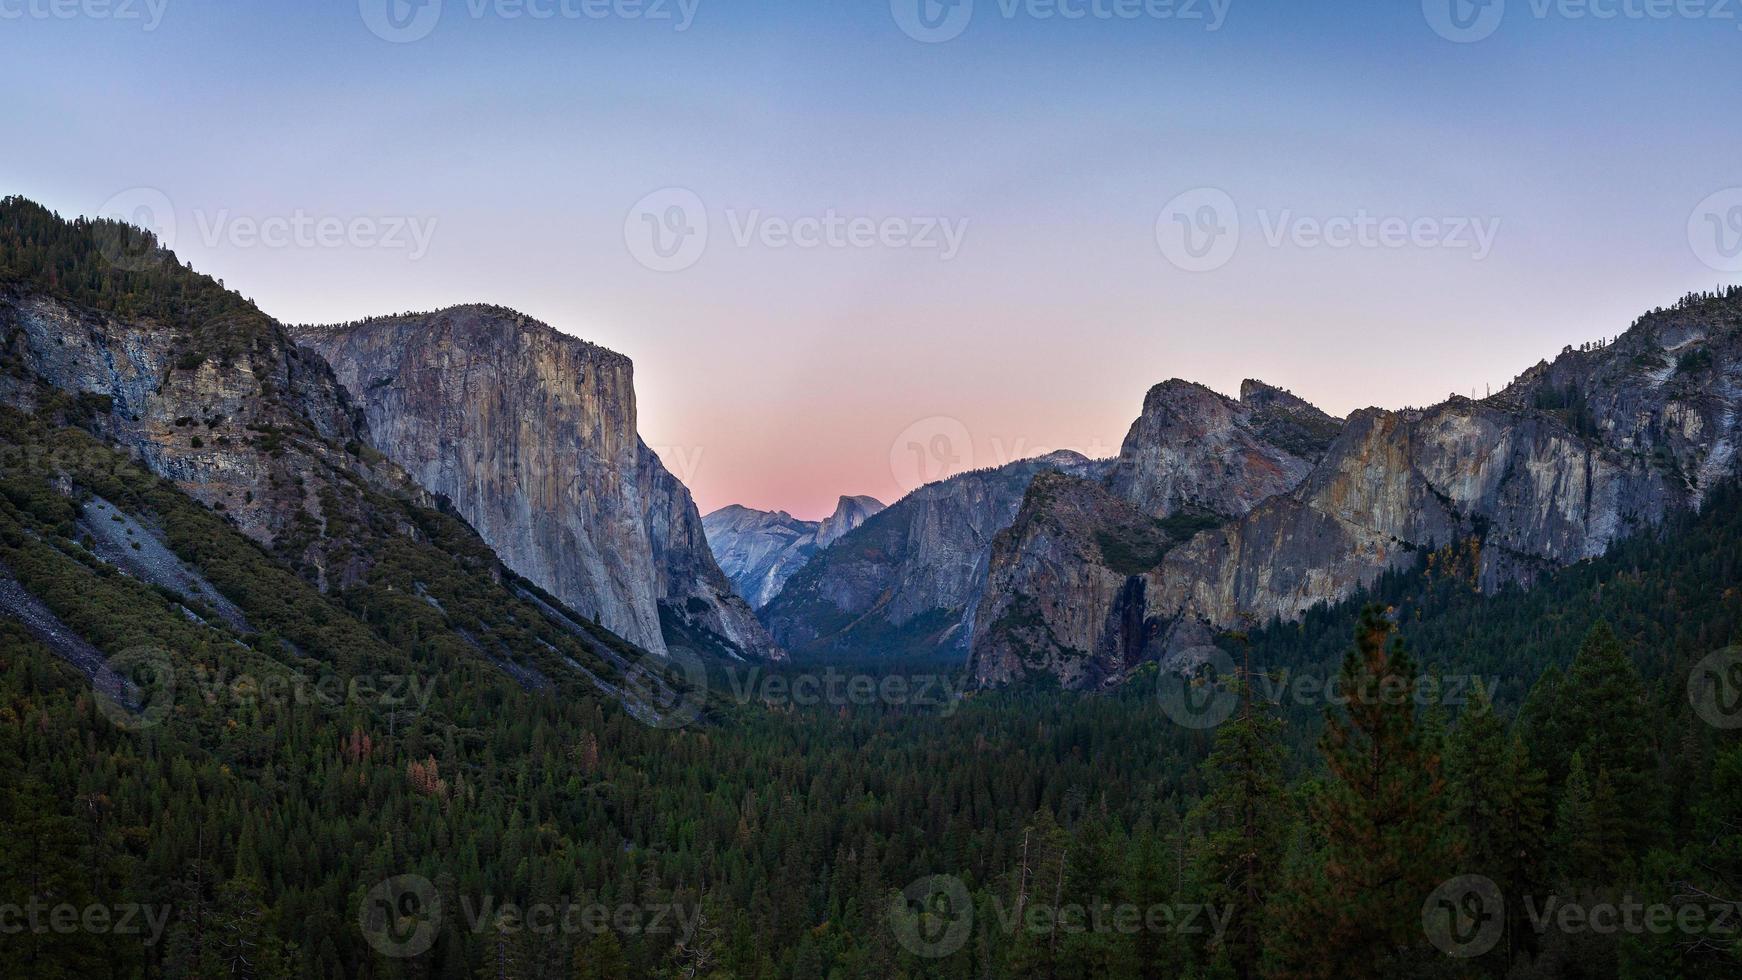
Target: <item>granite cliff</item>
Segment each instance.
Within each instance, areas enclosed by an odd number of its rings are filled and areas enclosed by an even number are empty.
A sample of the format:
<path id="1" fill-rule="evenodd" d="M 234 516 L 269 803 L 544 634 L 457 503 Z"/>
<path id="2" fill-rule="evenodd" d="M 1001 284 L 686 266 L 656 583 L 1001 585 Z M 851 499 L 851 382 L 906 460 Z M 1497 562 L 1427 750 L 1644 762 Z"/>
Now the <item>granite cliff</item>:
<path id="1" fill-rule="evenodd" d="M 1479 402 L 1457 396 L 1429 409 L 1357 411 L 1321 449 L 1323 421 L 1249 383 L 1241 402 L 1285 404 L 1296 423 L 1311 419 L 1312 442 L 1296 444 L 1314 462 L 1297 480 L 1287 458 L 1245 443 L 1225 425 L 1156 424 L 1147 405 L 1106 487 L 1075 486 L 1031 493 L 1022 519 L 994 550 L 983 628 L 976 632 L 969 669 L 979 684 L 1000 684 L 1038 670 L 1079 686 L 1112 680 L 1144 660 L 1162 659 L 1246 618 L 1293 620 L 1315 604 L 1346 598 L 1384 571 L 1409 566 L 1436 549 L 1454 547 L 1473 557 L 1474 586 L 1487 592 L 1602 553 L 1619 538 L 1652 527 L 1678 509 L 1698 507 L 1711 486 L 1736 474 L 1737 410 L 1742 400 L 1742 294 L 1697 297 L 1645 317 L 1613 343 L 1586 345 L 1531 368 L 1503 391 Z M 1166 514 L 1184 502 L 1231 518 L 1163 552 L 1145 548 L 1148 533 L 1133 516 Z M 1135 553 L 1156 556 L 1153 565 L 1119 567 L 1082 543 L 1098 536 L 1130 540 Z M 1219 420 L 1227 406 L 1193 395 L 1198 418 Z M 1207 460 L 1226 482 L 1205 484 Z M 1156 435 L 1185 442 L 1153 447 Z"/>
<path id="2" fill-rule="evenodd" d="M 699 514 L 689 493 L 638 436 L 631 361 L 507 309 L 467 305 L 433 313 L 379 318 L 348 325 L 295 328 L 300 342 L 326 359 L 364 412 L 374 445 L 471 523 L 509 567 L 616 634 L 661 654 L 671 645 L 752 658 L 778 657 L 778 650 L 711 556 Z"/>
<path id="3" fill-rule="evenodd" d="M 1054 471 L 1100 477 L 1108 465 L 1071 452 L 1059 452 L 997 468 L 970 472 L 919 488 L 835 542 L 797 573 L 760 613 L 778 642 L 796 654 L 841 656 L 942 655 L 964 655 L 985 583 L 994 537 L 1014 520 L 1030 482 L 1040 473 Z"/>
<path id="4" fill-rule="evenodd" d="M 802 521 L 783 511 L 767 512 L 732 504 L 703 517 L 703 524 L 710 548 L 720 566 L 739 593 L 755 609 L 767 605 L 791 577 L 823 549 L 885 508 L 881 502 L 869 496 L 842 496 L 833 514 L 821 521 Z"/>
<path id="5" fill-rule="evenodd" d="M 665 666 L 605 628 L 578 618 L 504 565 L 474 530 L 373 446 L 367 422 L 322 357 L 300 348 L 282 325 L 221 284 L 186 267 L 146 233 L 113 222 L 67 221 L 27 200 L 0 199 L 0 470 L 11 500 L 35 500 L 35 513 L 60 515 L 46 524 L 13 507 L 0 549 L 0 614 L 12 615 L 89 676 L 101 670 L 101 659 L 143 642 L 166 642 L 169 656 L 204 663 L 242 651 L 259 668 L 317 676 L 332 669 L 368 670 L 399 657 L 444 674 L 488 666 L 527 690 L 600 690 L 640 717 L 658 720 L 658 701 L 673 691 Z M 103 608 L 125 608 L 129 629 L 91 621 Z"/>

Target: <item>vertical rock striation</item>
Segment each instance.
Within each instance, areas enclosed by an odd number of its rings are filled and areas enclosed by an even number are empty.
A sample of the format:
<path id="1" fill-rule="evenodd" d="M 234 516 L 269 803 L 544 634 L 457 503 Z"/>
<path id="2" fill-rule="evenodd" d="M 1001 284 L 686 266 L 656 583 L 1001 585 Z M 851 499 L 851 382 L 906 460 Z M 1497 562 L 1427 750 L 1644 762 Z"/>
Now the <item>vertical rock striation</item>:
<path id="1" fill-rule="evenodd" d="M 1030 482 L 1040 473 L 1055 471 L 1100 477 L 1108 465 L 1071 452 L 1059 452 L 993 469 L 974 471 L 919 488 L 838 540 L 798 572 L 761 612 L 776 640 L 789 649 L 811 655 L 872 657 L 964 655 L 985 584 L 994 537 L 1014 520 Z"/>
<path id="2" fill-rule="evenodd" d="M 1117 677 L 1144 660 L 1161 658 L 1245 618 L 1294 620 L 1313 605 L 1347 598 L 1386 570 L 1409 566 L 1428 551 L 1454 546 L 1474 558 L 1476 585 L 1487 591 L 1602 554 L 1619 538 L 1655 526 L 1674 510 L 1700 506 L 1711 486 L 1737 475 L 1738 408 L 1742 403 L 1742 293 L 1691 298 L 1643 318 L 1613 343 L 1588 345 L 1531 368 L 1503 391 L 1480 402 L 1458 397 L 1424 410 L 1356 412 L 1333 436 L 1323 414 L 1276 390 L 1248 381 L 1239 405 L 1175 381 L 1153 391 L 1106 487 L 1043 484 L 1025 500 L 1023 515 L 994 551 L 983 628 L 975 631 L 970 671 L 981 684 L 1001 684 L 1039 671 L 1081 687 Z M 1195 509 L 1232 518 L 1161 552 L 1137 515 L 1175 517 Z"/>
<path id="3" fill-rule="evenodd" d="M 755 609 L 767 605 L 793 575 L 806 565 L 816 554 L 884 509 L 884 504 L 869 496 L 842 496 L 833 514 L 820 522 L 798 520 L 785 512 L 760 511 L 737 505 L 728 506 L 705 516 L 703 523 L 713 555 L 738 592 Z"/>
<path id="4" fill-rule="evenodd" d="M 709 553 L 699 514 L 687 490 L 638 437 L 631 361 L 501 307 L 465 306 L 433 313 L 382 318 L 340 326 L 296 328 L 300 341 L 326 358 L 363 409 L 375 445 L 471 523 L 509 567 L 607 628 L 649 650 L 665 653 L 669 643 L 761 658 L 778 654 L 747 604 L 737 597 Z"/>

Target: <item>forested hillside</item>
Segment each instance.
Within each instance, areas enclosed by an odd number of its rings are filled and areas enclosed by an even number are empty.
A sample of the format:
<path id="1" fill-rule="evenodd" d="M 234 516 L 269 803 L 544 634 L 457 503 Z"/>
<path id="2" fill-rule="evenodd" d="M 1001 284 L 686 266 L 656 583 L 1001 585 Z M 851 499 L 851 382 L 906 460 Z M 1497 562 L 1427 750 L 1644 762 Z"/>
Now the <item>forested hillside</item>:
<path id="1" fill-rule="evenodd" d="M 1480 593 L 1474 543 L 1444 546 L 1343 603 L 1217 638 L 1217 678 L 1144 670 L 1100 696 L 1035 684 L 966 695 L 959 665 L 692 665 L 691 684 L 505 570 L 467 525 L 370 469 L 367 446 L 332 448 L 306 428 L 248 451 L 300 453 L 323 488 L 318 557 L 357 552 L 343 577 L 310 565 L 306 542 L 246 535 L 233 511 L 145 468 L 150 447 L 115 448 L 113 402 L 45 384 L 8 339 L 0 440 L 0 774 L 0 975 L 37 978 L 1010 977 L 1732 976 L 1742 972 L 1734 904 L 1742 893 L 1742 651 L 1742 490 L 1709 487 L 1705 505 L 1523 589 Z M 114 272 L 23 212 L 0 262 L 7 288 L 174 324 L 233 302 L 177 265 Z M 191 348 L 220 357 L 229 335 L 213 327 Z M 267 319 L 245 350 L 270 350 L 278 328 Z"/>
<path id="2" fill-rule="evenodd" d="M 1422 887 L 1468 872 L 1506 883 L 1508 903 L 1585 888 L 1659 902 L 1735 893 L 1742 748 L 1689 709 L 1684 685 L 1690 664 L 1736 636 L 1742 513 L 1729 493 L 1705 514 L 1525 593 L 1475 598 L 1451 557 L 1382 584 L 1422 670 L 1498 677 L 1499 718 L 1465 706 L 1372 723 L 1405 749 L 1411 835 L 1374 837 L 1354 780 L 1402 778 L 1404 771 L 1359 774 L 1317 749 L 1313 705 L 1286 704 L 1287 726 L 1235 715 L 1216 730 L 1176 725 L 1145 683 L 1102 698 L 1040 689 L 975 696 L 953 710 L 878 705 L 730 709 L 713 723 L 674 731 L 643 725 L 610 703 L 526 689 L 472 658 L 428 659 L 376 638 L 295 631 L 358 628 L 317 605 L 286 613 L 276 636 L 348 655 L 318 669 L 344 678 L 406 674 L 430 686 L 427 707 L 378 697 L 253 696 L 225 680 L 267 674 L 265 636 L 232 653 L 175 608 L 183 604 L 78 556 L 67 497 L 13 472 L 5 485 L 5 562 L 42 599 L 107 653 L 151 643 L 177 657 L 173 696 L 148 689 L 137 713 L 102 704 L 85 680 L 16 624 L 7 623 L 0 751 L 9 834 L 0 873 L 8 893 L 169 909 L 163 937 L 22 933 L 1 968 L 16 976 L 216 975 L 245 956 L 260 976 L 673 976 L 701 961 L 711 976 L 1167 976 L 1224 965 L 1301 975 L 1369 976 L 1401 964 L 1466 976 L 1472 964 L 1443 957 L 1421 929 Z M 1474 963 L 1497 975 L 1504 957 L 1580 958 L 1594 975 L 1723 975 L 1737 966 L 1734 936 L 1539 934 L 1516 921 L 1508 944 Z M 706 922 L 690 936 L 638 928 L 540 934 L 467 921 L 483 900 L 558 903 L 565 895 L 581 906 L 698 909 Z M 1097 903 L 1234 910 L 1226 941 L 1170 927 L 1132 933 L 1001 925 L 1024 890 L 1044 906 L 1085 911 Z M 431 949 L 408 960 L 378 954 L 363 914 L 370 890 L 399 874 L 423 877 L 445 898 Z M 911 953 L 890 897 L 933 874 L 960 880 L 978 909 L 962 947 L 936 960 Z M 1354 603 L 1252 636 L 1253 663 L 1323 672 L 1340 657 L 1359 613 Z M 116 459 L 75 482 L 130 502 L 123 480 L 149 500 L 155 483 Z M 1396 864 L 1410 887 L 1355 903 L 1361 876 Z M 1573 655 L 1600 616 L 1617 629 L 1576 660 Z M 272 616 L 268 599 L 240 594 L 250 618 Z M 14 417 L 9 442 L 29 446 L 33 425 Z M 360 607 L 379 638 L 395 617 Z M 1269 857 L 1250 863 L 1248 833 Z M 1239 813 L 1266 815 L 1250 832 Z"/>

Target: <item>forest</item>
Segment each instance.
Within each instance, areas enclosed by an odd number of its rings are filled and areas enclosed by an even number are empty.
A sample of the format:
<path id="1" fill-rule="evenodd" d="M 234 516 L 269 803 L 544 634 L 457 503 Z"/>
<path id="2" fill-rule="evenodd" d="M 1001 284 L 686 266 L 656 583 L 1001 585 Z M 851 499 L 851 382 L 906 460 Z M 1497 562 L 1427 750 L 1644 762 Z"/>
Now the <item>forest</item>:
<path id="1" fill-rule="evenodd" d="M 1478 540 L 1447 544 L 1346 602 L 1218 638 L 1224 670 L 1184 677 L 1150 667 L 1112 693 L 1084 694 L 1033 685 L 933 704 L 740 698 L 718 668 L 692 723 L 655 725 L 561 663 L 582 664 L 609 685 L 635 682 L 626 646 L 505 573 L 453 517 L 355 488 L 366 521 L 333 529 L 375 557 L 369 578 L 329 590 L 91 433 L 100 403 L 41 389 L 32 412 L 0 407 L 0 666 L 0 975 L 34 978 L 787 978 L 1718 977 L 1742 975 L 1736 908 L 1742 886 L 1742 488 L 1712 487 L 1704 507 L 1523 589 L 1477 593 Z M 216 283 L 175 264 L 115 261 L 156 247 L 108 224 L 68 226 L 7 201 L 0 289 L 23 285 L 108 311 L 187 324 L 187 361 L 246 352 L 273 325 Z M 94 683 L 23 624 L 25 594 L 124 673 L 124 684 Z M 118 533 L 142 554 L 157 543 L 202 579 L 183 589 L 147 584 L 97 553 Z M 960 665 L 881 661 L 833 668 L 926 678 Z M 792 684 L 816 666 L 769 668 Z"/>

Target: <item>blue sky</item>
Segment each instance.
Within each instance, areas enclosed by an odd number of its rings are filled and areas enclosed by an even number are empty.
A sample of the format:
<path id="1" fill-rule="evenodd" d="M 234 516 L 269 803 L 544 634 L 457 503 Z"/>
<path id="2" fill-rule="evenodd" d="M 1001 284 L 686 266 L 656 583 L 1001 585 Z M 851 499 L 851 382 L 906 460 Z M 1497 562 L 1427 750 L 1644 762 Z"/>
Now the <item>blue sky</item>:
<path id="1" fill-rule="evenodd" d="M 1665 19 L 1648 0 L 1517 0 L 1465 11 L 1488 37 L 1460 44 L 1435 33 L 1436 1 L 1316 4 L 1221 0 L 1226 18 L 1211 32 L 1212 5 L 1064 0 L 1089 15 L 1067 21 L 1049 0 L 976 0 L 960 34 L 936 44 L 913 39 L 909 1 L 721 3 L 695 0 L 687 29 L 675 0 L 651 20 L 647 1 L 533 2 L 543 20 L 512 0 L 448 0 L 402 44 L 376 35 L 385 2 L 251 3 L 157 0 L 0 0 L 0 77 L 6 84 L 0 192 L 22 193 L 72 215 L 152 195 L 174 214 L 176 251 L 288 321 L 323 321 L 479 300 L 513 306 L 636 359 L 643 433 L 710 509 L 733 501 L 818 517 L 841 492 L 894 496 L 931 472 L 902 462 L 903 446 L 947 434 L 961 464 L 989 465 L 1056 446 L 1112 454 L 1150 384 L 1179 375 L 1231 393 L 1250 375 L 1288 387 L 1334 411 L 1419 404 L 1493 385 L 1568 344 L 1620 332 L 1643 310 L 1738 277 L 1727 251 L 1695 248 L 1698 228 L 1724 234 L 1742 184 L 1742 135 L 1732 123 L 1742 48 L 1742 4 L 1687 6 Z M 1240 230 L 1206 270 L 1167 241 L 1180 222 L 1233 216 Z M 662 227 L 692 232 L 708 226 L 674 270 L 640 238 Z M 345 226 L 335 238 L 266 235 L 300 220 Z M 1337 248 L 1324 240 L 1367 221 L 1374 234 Z M 833 220 L 839 231 L 810 248 L 792 242 Z"/>

